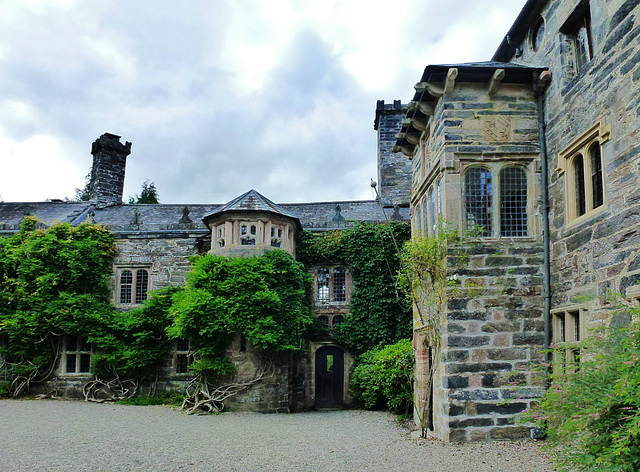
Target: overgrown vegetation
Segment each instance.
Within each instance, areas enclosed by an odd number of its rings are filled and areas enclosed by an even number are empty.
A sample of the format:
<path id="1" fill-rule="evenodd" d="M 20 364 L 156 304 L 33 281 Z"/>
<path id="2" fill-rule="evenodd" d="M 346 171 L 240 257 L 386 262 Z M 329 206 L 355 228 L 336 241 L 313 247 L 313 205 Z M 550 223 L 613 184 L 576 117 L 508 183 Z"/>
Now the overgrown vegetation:
<path id="1" fill-rule="evenodd" d="M 416 236 L 405 244 L 401 256 L 402 265 L 401 276 L 401 283 L 416 312 L 414 319 L 414 328 L 417 345 L 416 349 L 424 353 L 431 352 L 431 359 L 437 359 L 440 355 L 444 307 L 447 299 L 448 286 L 456 282 L 448 279 L 449 270 L 466 259 L 466 253 L 454 247 L 458 240 L 457 232 L 452 230 L 443 222 L 439 222 L 435 235 L 430 237 L 422 235 Z M 426 384 L 417 390 L 414 398 L 419 425 L 423 437 L 426 437 L 428 427 L 427 420 L 428 413 L 432 406 L 430 393 L 435 376 L 436 362 L 431 362 L 426 373 Z"/>
<path id="2" fill-rule="evenodd" d="M 308 266 L 341 262 L 348 266 L 352 276 L 354 287 L 350 302 L 350 313 L 336 332 L 336 339 L 355 353 L 359 354 L 383 344 L 393 343 L 411 336 L 411 306 L 398 283 L 398 274 L 400 267 L 400 257 L 394 244 L 391 231 L 400 246 L 410 238 L 410 227 L 408 223 L 392 222 L 388 224 L 374 224 L 362 223 L 350 229 L 331 231 L 318 234 L 305 231 L 301 237 L 298 246 L 298 258 Z"/>
<path id="3" fill-rule="evenodd" d="M 356 403 L 368 409 L 376 409 L 387 408 L 399 414 L 405 414 L 409 412 L 413 403 L 414 356 L 411 339 L 406 339 L 393 344 L 369 350 L 360 356 L 357 366 L 353 369 L 350 380 L 350 391 Z"/>
<path id="4" fill-rule="evenodd" d="M 124 312 L 116 311 L 110 303 L 109 277 L 112 265 L 113 236 L 101 226 L 84 224 L 74 228 L 67 224 L 54 225 L 46 230 L 34 218 L 24 218 L 19 233 L 9 238 L 0 238 L 0 354 L 3 361 L 3 375 L 10 380 L 0 385 L 0 393 L 14 396 L 27 391 L 31 383 L 46 380 L 54 370 L 64 335 L 80 336 L 94 346 L 91 369 L 97 378 L 85 386 L 85 396 L 102 395 L 105 388 L 114 391 L 114 398 L 123 398 L 138 393 L 138 381 L 156 379 L 174 338 L 189 339 L 194 360 L 191 368 L 201 389 L 207 389 L 223 375 L 232 373 L 233 365 L 225 356 L 225 349 L 239 332 L 264 353 L 299 349 L 301 336 L 312 320 L 309 298 L 310 274 L 285 251 L 275 250 L 259 257 L 230 259 L 208 255 L 193 258 L 194 266 L 185 287 L 170 287 L 155 292 L 141 307 Z"/>
<path id="5" fill-rule="evenodd" d="M 625 327 L 612 327 L 593 332 L 586 340 L 577 345 L 552 346 L 558 360 L 564 357 L 565 348 L 580 352 L 580 361 L 578 365 L 567 365 L 564 369 L 555 364 L 550 387 L 536 408 L 528 412 L 524 419 L 537 421 L 540 426 L 545 428 L 552 447 L 561 451 L 556 457 L 560 471 L 580 470 L 589 471 L 633 472 L 640 470 L 640 361 L 640 321 L 636 321 Z M 627 309 L 635 316 L 640 314 L 639 308 Z"/>
<path id="6" fill-rule="evenodd" d="M 54 225 L 48 230 L 38 229 L 39 223 L 34 218 L 25 217 L 18 233 L 9 238 L 0 238 L 0 355 L 4 359 L 6 372 L 11 382 L 8 392 L 15 395 L 27 390 L 31 382 L 46 379 L 53 370 L 63 334 L 78 335 L 92 342 L 100 341 L 106 345 L 115 338 L 109 333 L 113 310 L 109 302 L 109 277 L 113 247 L 112 235 L 101 226 L 83 225 L 74 228 L 67 224 Z"/>

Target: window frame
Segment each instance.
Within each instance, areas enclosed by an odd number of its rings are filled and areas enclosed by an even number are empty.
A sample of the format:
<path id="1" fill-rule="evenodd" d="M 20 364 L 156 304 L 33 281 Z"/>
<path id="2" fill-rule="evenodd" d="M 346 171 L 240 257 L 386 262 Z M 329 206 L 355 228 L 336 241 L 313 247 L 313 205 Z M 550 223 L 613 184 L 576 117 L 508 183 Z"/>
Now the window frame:
<path id="1" fill-rule="evenodd" d="M 134 307 L 139 306 L 147 299 L 152 286 L 151 279 L 151 267 L 148 265 L 120 265 L 115 268 L 116 276 L 116 281 L 114 293 L 114 304 L 118 307 Z M 132 279 L 130 290 L 130 302 L 122 302 L 123 278 L 123 274 L 130 271 Z M 144 298 L 138 302 L 139 276 L 143 271 L 146 272 L 146 288 L 144 291 Z"/>
<path id="2" fill-rule="evenodd" d="M 93 348 L 91 344 L 86 342 L 84 338 L 78 335 L 64 335 L 61 341 L 59 370 L 60 374 L 66 376 L 85 376 L 91 374 L 90 370 L 92 360 Z M 87 355 L 89 359 L 89 365 L 86 370 L 82 370 L 83 364 L 83 359 Z M 69 343 L 71 338 L 75 339 L 75 348 L 70 350 L 69 347 Z M 73 364 L 74 362 L 73 370 L 69 372 L 69 359 L 74 358 Z"/>
<path id="3" fill-rule="evenodd" d="M 436 234 L 438 225 L 443 216 L 442 188 L 443 180 L 443 176 L 437 176 L 426 189 L 420 200 L 416 210 L 418 214 L 416 219 L 419 229 L 424 236 L 432 236 Z"/>
<path id="4" fill-rule="evenodd" d="M 525 239 L 534 237 L 535 233 L 532 221 L 533 210 L 532 206 L 533 202 L 531 189 L 535 184 L 531 167 L 531 162 L 507 161 L 485 162 L 469 161 L 461 173 L 462 197 L 462 220 L 465 234 L 470 237 L 479 237 L 485 239 Z M 503 171 L 510 168 L 520 169 L 525 178 L 526 200 L 523 206 L 525 214 L 523 219 L 525 223 L 525 234 L 519 236 L 503 235 L 502 208 L 503 199 L 502 182 Z M 489 171 L 491 175 L 491 195 L 490 216 L 491 232 L 478 234 L 469 226 L 468 199 L 467 188 L 468 183 L 467 176 L 470 171 L 479 168 Z"/>
<path id="5" fill-rule="evenodd" d="M 565 174 L 565 218 L 567 226 L 576 225 L 604 211 L 607 207 L 607 197 L 605 177 L 604 153 L 605 149 L 603 145 L 611 139 L 611 125 L 601 120 L 595 124 L 579 136 L 568 146 L 559 153 L 557 171 L 559 176 Z M 601 202 L 600 206 L 594 207 L 594 187 L 592 158 L 591 151 L 595 145 L 599 146 Z M 576 167 L 581 155 L 583 168 L 582 173 L 584 189 L 577 188 L 579 183 L 576 177 Z M 580 214 L 576 204 L 581 192 L 584 192 L 584 198 L 585 206 L 584 213 Z"/>
<path id="6" fill-rule="evenodd" d="M 188 376 L 192 374 L 189 371 L 189 367 L 193 361 L 193 353 L 191 349 L 191 344 L 188 339 L 177 339 L 174 343 L 173 355 L 172 372 L 173 376 Z M 186 371 L 179 371 L 181 359 L 186 359 Z M 186 343 L 187 349 L 182 349 L 181 343 Z"/>
<path id="7" fill-rule="evenodd" d="M 350 299 L 350 272 L 347 266 L 343 265 L 323 265 L 312 268 L 313 280 L 313 300 L 316 305 L 345 305 L 349 303 Z M 339 271 L 343 271 L 344 289 L 344 293 L 340 300 L 336 300 L 337 296 L 341 291 L 336 291 L 336 281 L 341 277 L 336 277 L 339 273 Z M 320 272 L 326 270 L 327 277 L 326 286 L 323 282 L 322 287 L 327 287 L 327 296 L 320 298 Z"/>
<path id="8" fill-rule="evenodd" d="M 561 27 L 559 31 L 570 44 L 573 61 L 573 71 L 577 77 L 584 71 L 586 67 L 594 58 L 594 51 L 592 34 L 590 5 L 588 0 L 582 0 Z"/>
<path id="9" fill-rule="evenodd" d="M 588 312 L 587 308 L 580 306 L 573 306 L 551 311 L 552 318 L 551 323 L 551 338 L 553 353 L 553 370 L 554 374 L 561 374 L 573 372 L 579 368 L 581 348 L 580 344 L 586 337 L 587 333 L 585 322 Z"/>

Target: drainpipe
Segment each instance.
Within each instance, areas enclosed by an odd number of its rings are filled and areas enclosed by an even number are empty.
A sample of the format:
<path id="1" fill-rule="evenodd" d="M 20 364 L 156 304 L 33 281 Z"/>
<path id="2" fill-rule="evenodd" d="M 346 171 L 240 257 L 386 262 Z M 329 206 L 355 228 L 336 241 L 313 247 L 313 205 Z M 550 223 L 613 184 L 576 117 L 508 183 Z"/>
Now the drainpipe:
<path id="1" fill-rule="evenodd" d="M 551 292 L 550 269 L 549 215 L 548 190 L 548 160 L 546 142 L 546 125 L 544 115 L 544 92 L 551 78 L 551 72 L 545 71 L 538 76 L 534 77 L 533 89 L 537 100 L 539 136 L 540 143 L 541 165 L 541 182 L 543 221 L 543 249 L 544 253 L 543 274 L 543 281 L 545 336 L 545 349 L 549 348 L 551 335 L 550 326 Z M 550 353 L 547 353 L 547 361 L 550 362 Z"/>

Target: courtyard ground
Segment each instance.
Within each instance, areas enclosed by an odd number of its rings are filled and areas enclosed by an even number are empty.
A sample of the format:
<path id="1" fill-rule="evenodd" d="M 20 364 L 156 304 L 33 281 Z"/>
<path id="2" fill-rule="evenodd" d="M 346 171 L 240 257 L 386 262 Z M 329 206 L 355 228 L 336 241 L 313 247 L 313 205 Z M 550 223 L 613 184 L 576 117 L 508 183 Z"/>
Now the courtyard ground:
<path id="1" fill-rule="evenodd" d="M 507 472 L 543 472 L 552 470 L 538 443 L 533 442 L 468 444 L 444 444 L 438 441 L 410 439 L 408 430 L 399 426 L 393 416 L 385 412 L 341 411 L 289 414 L 226 413 L 215 416 L 189 416 L 169 407 L 157 406 L 130 406 L 69 401 L 34 400 L 0 400 L 0 471 L 333 471 Z"/>

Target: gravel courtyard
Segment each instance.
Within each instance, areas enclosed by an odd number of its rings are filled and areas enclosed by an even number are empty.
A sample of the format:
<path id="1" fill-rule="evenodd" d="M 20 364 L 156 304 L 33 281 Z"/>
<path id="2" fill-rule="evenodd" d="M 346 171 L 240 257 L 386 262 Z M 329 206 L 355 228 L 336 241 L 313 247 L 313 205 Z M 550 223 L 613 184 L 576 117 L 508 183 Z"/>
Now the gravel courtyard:
<path id="1" fill-rule="evenodd" d="M 168 407 L 156 406 L 141 407 L 68 401 L 2 400 L 0 404 L 0 471 L 206 471 L 391 471 L 450 472 L 551 471 L 548 461 L 534 442 L 450 445 L 438 442 L 410 439 L 408 430 L 398 427 L 393 416 L 380 412 L 343 411 L 289 414 L 226 413 L 218 416 L 189 416 Z"/>

